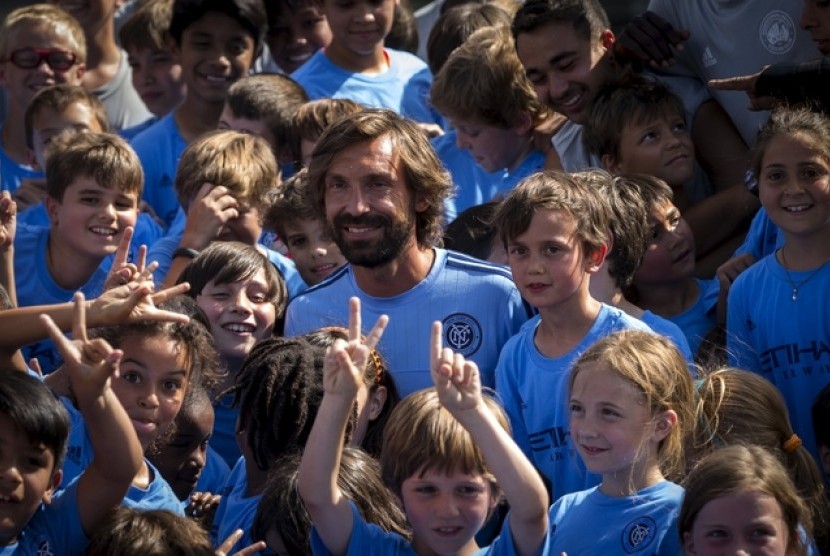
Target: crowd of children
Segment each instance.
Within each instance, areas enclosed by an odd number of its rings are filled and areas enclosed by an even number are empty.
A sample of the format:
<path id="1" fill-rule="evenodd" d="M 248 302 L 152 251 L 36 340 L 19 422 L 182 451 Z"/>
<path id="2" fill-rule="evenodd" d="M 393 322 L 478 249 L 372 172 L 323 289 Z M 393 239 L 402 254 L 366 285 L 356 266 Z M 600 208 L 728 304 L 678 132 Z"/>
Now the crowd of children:
<path id="1" fill-rule="evenodd" d="M 445 0 L 428 36 L 418 36 L 417 18 L 407 0 L 57 0 L 13 9 L 0 24 L 0 81 L 7 108 L 0 129 L 0 554 L 388 554 L 419 555 L 768 554 L 774 556 L 830 554 L 830 127 L 825 91 L 816 85 L 830 49 L 830 7 L 825 0 L 804 0 L 801 10 L 766 0 L 744 0 L 699 9 L 679 0 L 656 0 L 617 37 L 599 0 Z"/>

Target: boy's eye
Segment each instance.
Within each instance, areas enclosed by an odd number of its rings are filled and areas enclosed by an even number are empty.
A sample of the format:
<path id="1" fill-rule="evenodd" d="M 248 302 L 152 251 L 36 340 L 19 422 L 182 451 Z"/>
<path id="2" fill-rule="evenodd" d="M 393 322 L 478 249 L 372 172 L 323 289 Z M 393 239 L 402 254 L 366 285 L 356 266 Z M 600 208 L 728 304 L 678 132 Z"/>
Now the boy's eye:
<path id="1" fill-rule="evenodd" d="M 123 380 L 130 383 L 135 384 L 139 383 L 142 380 L 139 374 L 132 372 L 126 372 L 121 375 Z"/>
<path id="2" fill-rule="evenodd" d="M 182 387 L 182 382 L 175 380 L 168 380 L 163 383 L 163 388 L 167 391 L 172 391 L 174 392 L 180 390 Z"/>
<path id="3" fill-rule="evenodd" d="M 674 124 L 673 129 L 675 131 L 686 131 L 686 126 L 685 122 L 678 122 Z"/>
<path id="4" fill-rule="evenodd" d="M 288 244 L 289 248 L 300 248 L 307 244 L 307 238 L 301 236 L 299 237 L 292 237 L 288 239 Z"/>
<path id="5" fill-rule="evenodd" d="M 514 246 L 510 246 L 509 248 L 508 246 L 508 254 L 514 256 L 521 256 L 526 254 L 527 250 L 523 247 Z"/>
<path id="6" fill-rule="evenodd" d="M 620 417 L 620 413 L 615 410 L 608 408 L 604 408 L 602 411 L 602 415 L 606 417 L 617 418 L 615 417 Z"/>
<path id="7" fill-rule="evenodd" d="M 643 143 L 649 142 L 655 139 L 657 135 L 653 132 L 647 132 L 641 137 L 640 142 Z"/>
<path id="8" fill-rule="evenodd" d="M 558 71 L 567 72 L 571 70 L 575 67 L 576 61 L 572 59 L 561 63 L 557 66 Z"/>
<path id="9" fill-rule="evenodd" d="M 712 529 L 707 532 L 705 536 L 709 538 L 720 539 L 726 538 L 728 536 L 727 532 L 721 529 Z"/>
<path id="10" fill-rule="evenodd" d="M 415 488 L 415 492 L 422 494 L 432 494 L 436 492 L 436 488 L 434 486 L 428 485 L 422 485 Z"/>
<path id="11" fill-rule="evenodd" d="M 483 490 L 481 487 L 472 485 L 465 485 L 464 486 L 460 486 L 457 490 L 461 495 L 469 497 L 478 496 Z"/>
<path id="12" fill-rule="evenodd" d="M 98 204 L 99 200 L 97 197 L 92 197 L 82 196 L 84 197 L 80 197 L 79 201 L 84 204 L 90 205 L 94 205 Z"/>
<path id="13" fill-rule="evenodd" d="M 248 44 L 244 41 L 238 40 L 236 41 L 232 41 L 228 49 L 234 56 L 238 56 L 244 53 L 248 50 Z"/>
<path id="14" fill-rule="evenodd" d="M 572 402 L 569 406 L 569 411 L 572 413 L 577 413 L 582 411 L 582 407 L 580 404 Z"/>
<path id="15" fill-rule="evenodd" d="M 252 293 L 248 295 L 248 296 L 250 300 L 251 301 L 255 303 L 263 303 L 267 301 L 267 296 L 263 293 Z"/>

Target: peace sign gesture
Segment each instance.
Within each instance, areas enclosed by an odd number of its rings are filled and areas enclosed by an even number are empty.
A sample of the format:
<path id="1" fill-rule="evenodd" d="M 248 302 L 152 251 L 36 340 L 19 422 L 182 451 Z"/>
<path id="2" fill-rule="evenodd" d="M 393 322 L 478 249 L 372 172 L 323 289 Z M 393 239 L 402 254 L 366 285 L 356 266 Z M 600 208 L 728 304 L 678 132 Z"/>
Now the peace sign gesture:
<path id="1" fill-rule="evenodd" d="M 477 365 L 472 361 L 466 361 L 462 354 L 454 353 L 451 349 L 442 347 L 442 323 L 437 321 L 432 324 L 430 347 L 431 375 L 441 404 L 454 414 L 458 412 L 476 408 L 482 401 L 480 374 Z"/>

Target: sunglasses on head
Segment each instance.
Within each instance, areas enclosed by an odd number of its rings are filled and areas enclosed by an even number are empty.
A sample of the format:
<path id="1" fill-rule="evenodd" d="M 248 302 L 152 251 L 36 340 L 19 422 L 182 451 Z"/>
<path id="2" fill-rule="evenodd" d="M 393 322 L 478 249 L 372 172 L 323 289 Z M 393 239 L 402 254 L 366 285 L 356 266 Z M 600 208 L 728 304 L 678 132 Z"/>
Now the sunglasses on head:
<path id="1" fill-rule="evenodd" d="M 77 56 L 73 53 L 68 51 L 52 49 L 43 49 L 25 48 L 14 51 L 2 61 L 9 61 L 20 69 L 33 69 L 38 67 L 45 60 L 48 66 L 54 71 L 66 71 L 76 64 Z"/>

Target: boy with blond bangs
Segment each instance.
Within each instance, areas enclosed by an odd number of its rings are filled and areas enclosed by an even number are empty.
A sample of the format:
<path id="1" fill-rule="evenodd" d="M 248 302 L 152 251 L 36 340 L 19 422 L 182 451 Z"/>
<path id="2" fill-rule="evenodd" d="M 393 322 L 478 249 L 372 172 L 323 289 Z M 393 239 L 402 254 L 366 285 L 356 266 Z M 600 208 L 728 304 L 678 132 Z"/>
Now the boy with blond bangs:
<path id="1" fill-rule="evenodd" d="M 416 56 L 407 52 L 384 48 L 384 40 L 392 28 L 395 8 L 399 0 L 357 0 L 350 2 L 335 0 L 322 0 L 321 4 L 333 37 L 327 47 L 318 51 L 292 75 L 305 89 L 311 99 L 330 98 L 346 98 L 368 107 L 389 109 L 422 124 L 442 124 L 441 116 L 429 105 L 429 89 L 432 77 L 427 65 Z"/>
<path id="2" fill-rule="evenodd" d="M 573 362 L 596 341 L 615 331 L 631 328 L 650 331 L 646 325 L 616 308 L 592 298 L 589 288 L 591 277 L 599 271 L 607 255 L 609 238 L 609 210 L 606 202 L 595 188 L 562 172 L 544 171 L 525 179 L 500 204 L 493 219 L 507 250 L 508 261 L 515 282 L 524 299 L 539 311 L 502 349 L 496 371 L 496 388 L 510 420 L 516 442 L 550 483 L 553 501 L 565 494 L 597 485 L 600 477 L 587 473 L 569 435 L 569 409 L 566 403 L 569 371 Z"/>
<path id="3" fill-rule="evenodd" d="M 547 119 L 549 111 L 539 102 L 516 54 L 507 27 L 495 26 L 478 30 L 453 52 L 435 77 L 431 91 L 432 104 L 453 124 L 458 148 L 468 150 L 477 164 L 489 173 L 502 172 L 501 178 L 486 184 L 466 183 L 465 176 L 452 176 L 457 188 L 456 194 L 448 203 L 448 219 L 472 206 L 487 202 L 502 193 L 510 190 L 523 178 L 539 170 L 544 166 L 545 154 L 536 149 L 533 141 L 534 130 Z"/>
<path id="4" fill-rule="evenodd" d="M 231 84 L 248 74 L 261 50 L 266 26 L 266 15 L 263 0 L 174 0 L 173 12 L 168 33 L 168 44 L 175 58 L 181 65 L 182 77 L 187 87 L 185 98 L 173 111 L 133 138 L 131 142 L 141 160 L 145 173 L 145 199 L 168 230 L 178 217 L 180 225 L 184 218 L 173 186 L 179 159 L 187 146 L 203 134 L 216 129 Z"/>
<path id="5" fill-rule="evenodd" d="M 289 253 L 305 283 L 310 287 L 322 281 L 346 263 L 345 259 L 326 228 L 325 222 L 314 208 L 308 196 L 308 178 L 306 169 L 302 169 L 283 184 L 276 198 L 264 218 L 264 227 L 275 232 L 288 248 Z"/>
<path id="6" fill-rule="evenodd" d="M 434 387 L 418 391 L 403 399 L 394 409 L 384 431 L 384 447 L 380 460 L 382 480 L 400 502 L 412 531 L 411 540 L 364 521 L 353 502 L 345 497 L 336 482 L 346 429 L 370 351 L 377 344 L 389 319 L 384 314 L 362 342 L 361 337 L 360 304 L 356 298 L 350 299 L 349 342 L 339 340 L 327 351 L 323 371 L 325 392 L 305 448 L 298 477 L 298 490 L 314 524 L 311 543 L 312 554 L 380 554 L 469 556 L 479 549 L 475 536 L 489 518 L 503 494 L 511 508 L 498 538 L 481 553 L 493 555 L 546 555 L 548 498 L 541 477 L 511 438 L 505 413 L 494 399 L 483 393 L 477 365 L 443 346 L 441 322 L 432 323 L 429 348 L 430 374 Z"/>
<path id="7" fill-rule="evenodd" d="M 130 139 L 175 109 L 183 101 L 186 91 L 186 86 L 183 79 L 181 66 L 173 56 L 165 37 L 172 15 L 173 0 L 150 0 L 138 8 L 124 23 L 119 30 L 119 37 L 122 48 L 127 52 L 127 60 L 131 70 L 132 86 L 152 116 L 145 121 L 120 131 L 123 137 Z"/>
<path id="8" fill-rule="evenodd" d="M 187 216 L 182 231 L 172 231 L 153 245 L 147 258 L 160 264 L 155 274 L 157 282 L 172 285 L 176 283 L 182 271 L 196 255 L 214 241 L 238 241 L 252 246 L 256 246 L 262 234 L 262 217 L 265 212 L 268 192 L 277 188 L 279 176 L 275 158 L 269 144 L 261 137 L 229 130 L 216 130 L 202 136 L 183 152 L 176 176 L 175 186 L 179 201 Z M 291 296 L 306 288 L 292 261 L 274 251 L 260 246 L 280 272 Z"/>
<path id="9" fill-rule="evenodd" d="M 64 10 L 59 7 L 47 4 L 35 4 L 12 11 L 0 27 L 0 86 L 4 88 L 7 104 L 6 119 L 0 130 L 0 190 L 15 191 L 24 180 L 43 178 L 42 171 L 33 167 L 29 155 L 24 128 L 24 115 L 28 105 L 37 91 L 51 85 L 63 83 L 79 85 L 85 70 L 86 52 L 86 43 L 83 31 L 76 20 Z"/>
<path id="10" fill-rule="evenodd" d="M 230 87 L 218 124 L 218 129 L 229 129 L 252 134 L 263 138 L 270 144 L 279 165 L 289 165 L 293 160 L 290 137 L 293 119 L 301 106 L 308 102 L 308 97 L 302 87 L 288 76 L 279 74 L 258 74 L 244 77 Z"/>
<path id="11" fill-rule="evenodd" d="M 292 128 L 292 147 L 296 164 L 301 167 L 308 167 L 313 149 L 319 138 L 328 127 L 340 118 L 359 112 L 362 108 L 359 104 L 347 99 L 320 99 L 313 101 L 307 102 L 298 109 L 294 117 Z"/>

